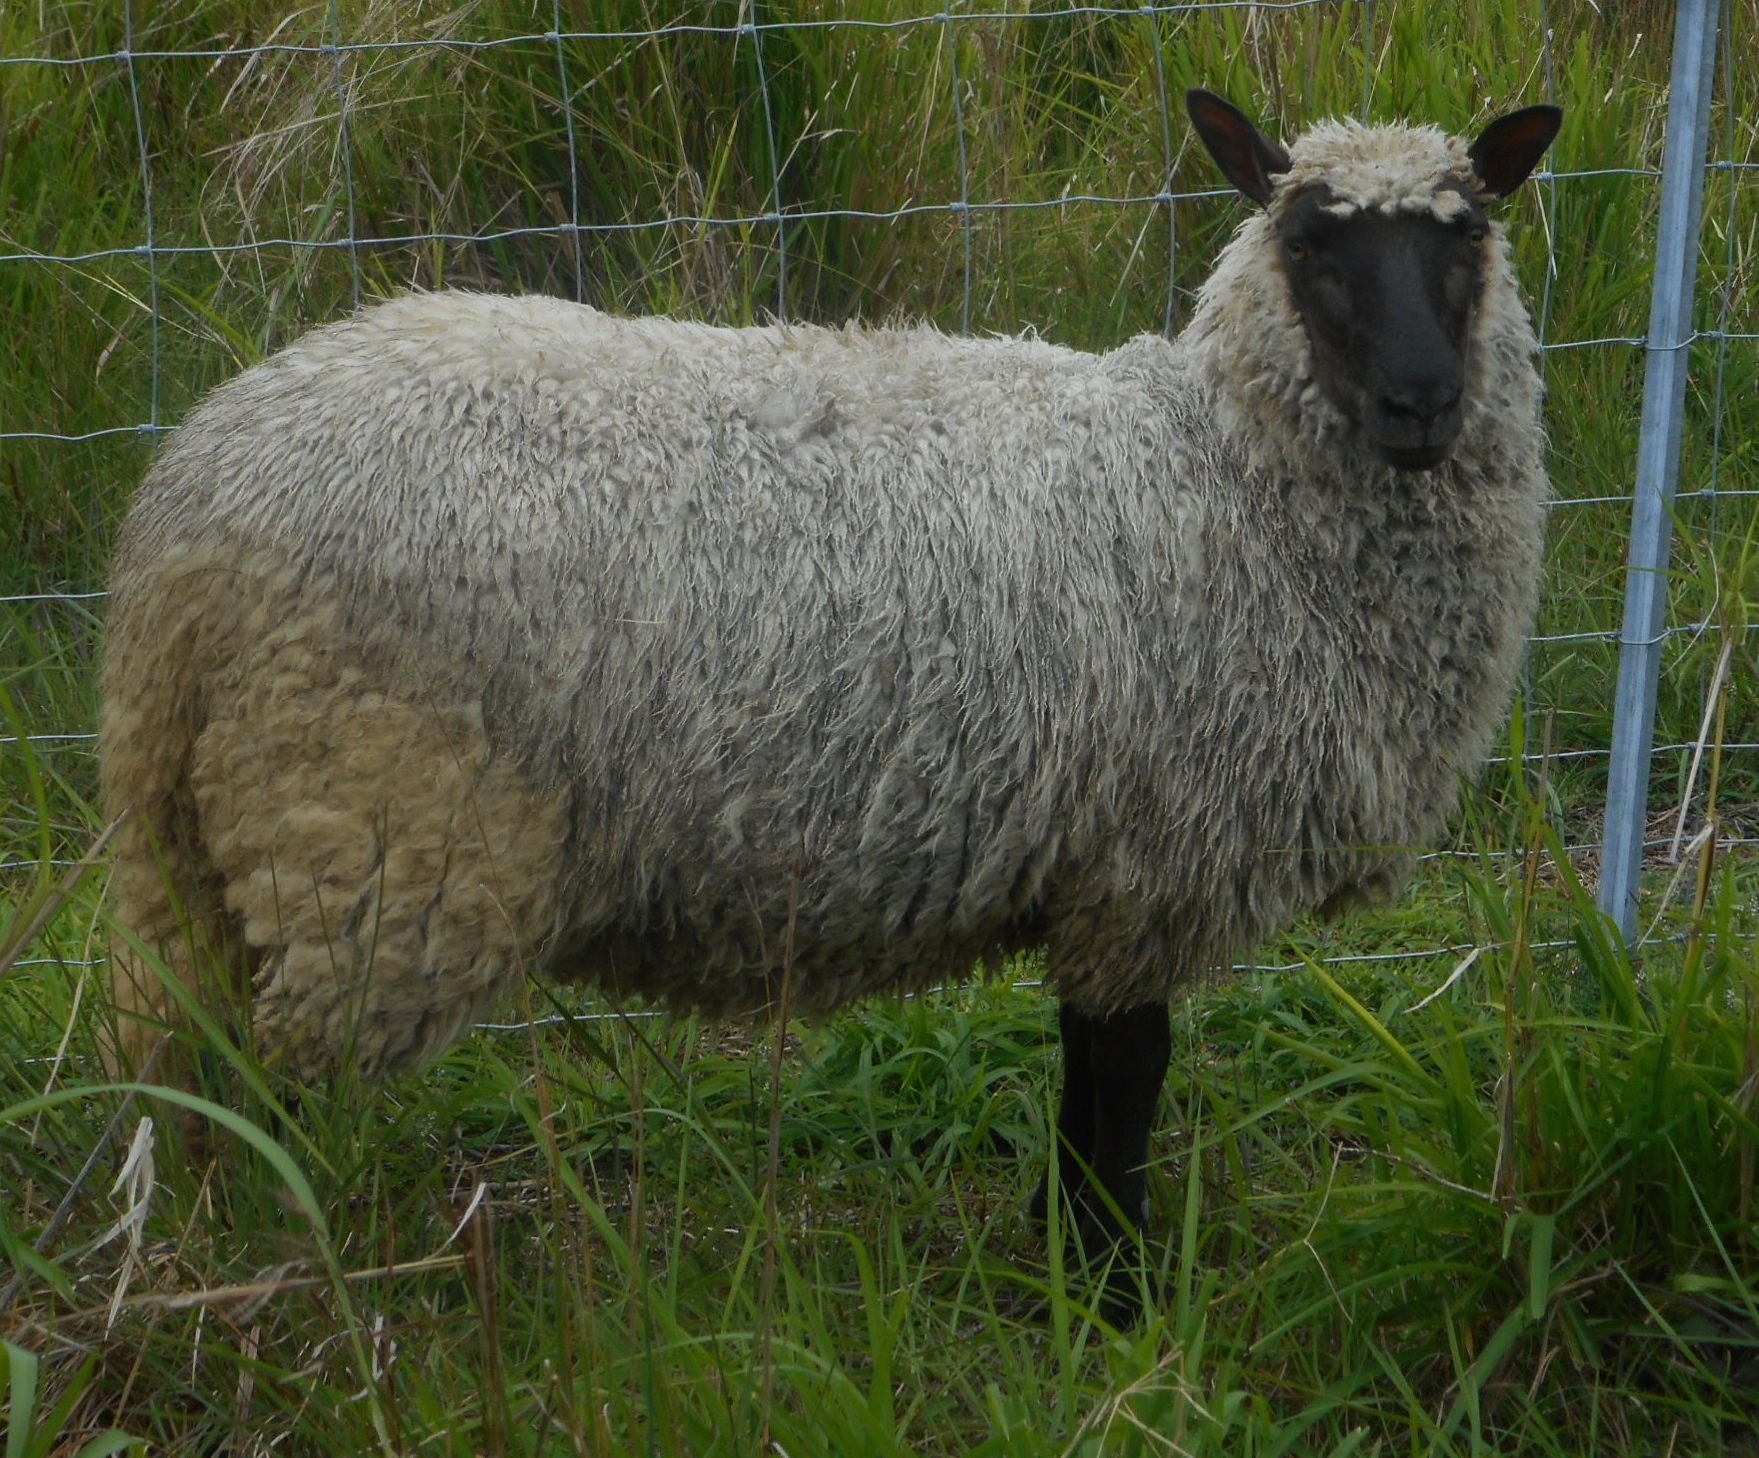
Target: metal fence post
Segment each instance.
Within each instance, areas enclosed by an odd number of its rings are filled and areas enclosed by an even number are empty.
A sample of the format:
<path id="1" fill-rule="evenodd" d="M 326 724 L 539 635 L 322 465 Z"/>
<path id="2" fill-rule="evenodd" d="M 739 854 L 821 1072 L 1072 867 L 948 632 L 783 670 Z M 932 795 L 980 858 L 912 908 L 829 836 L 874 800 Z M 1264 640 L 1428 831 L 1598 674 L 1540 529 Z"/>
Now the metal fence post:
<path id="1" fill-rule="evenodd" d="M 1698 246 L 1719 0 L 1682 0 L 1677 11 L 1643 403 L 1599 892 L 1600 907 L 1616 921 L 1628 942 L 1635 936 L 1657 688 L 1667 605 L 1667 573 L 1673 533 L 1671 510 L 1678 474 L 1698 256 Z"/>

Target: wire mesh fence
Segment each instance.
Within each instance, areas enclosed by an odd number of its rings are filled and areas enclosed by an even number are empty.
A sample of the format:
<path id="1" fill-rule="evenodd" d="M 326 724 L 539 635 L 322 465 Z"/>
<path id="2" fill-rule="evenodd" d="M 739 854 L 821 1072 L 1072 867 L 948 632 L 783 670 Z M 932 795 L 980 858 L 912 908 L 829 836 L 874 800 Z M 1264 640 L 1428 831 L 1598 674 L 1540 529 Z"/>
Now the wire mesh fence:
<path id="1" fill-rule="evenodd" d="M 92 791 L 93 692 L 107 544 L 133 481 L 194 397 L 312 325 L 409 286 L 549 292 L 621 312 L 675 311 L 722 322 L 912 316 L 964 331 L 1039 329 L 1062 342 L 1100 349 L 1146 328 L 1172 333 L 1243 205 L 1189 146 L 1178 98 L 1190 83 L 1225 91 L 1284 131 L 1326 114 L 1413 115 L 1460 130 L 1509 103 L 1556 99 L 1571 112 L 1562 141 L 1515 209 L 1520 256 L 1543 352 L 1555 483 L 1547 591 L 1525 674 L 1520 754 L 1549 762 L 1580 850 L 1597 849 L 1612 718 L 1661 175 L 1667 37 L 1638 32 L 1656 62 L 1608 92 L 1589 8 L 1498 0 L 1489 33 L 1356 0 L 1245 0 L 1134 6 L 885 8 L 835 15 L 752 0 L 677 10 L 576 4 L 340 4 L 303 12 L 239 3 L 48 12 L 33 38 L 15 29 L 0 64 L 10 160 L 0 204 L 0 291 L 14 320 L 0 393 L 0 492 L 11 491 L 0 581 L 0 672 L 15 710 L 6 793 L 24 795 L 26 751 L 74 804 Z M 1752 0 L 1721 7 L 1711 91 L 1696 313 L 1676 346 L 1686 365 L 1675 570 L 1669 581 L 1646 780 L 1656 806 L 1674 813 L 1706 788 L 1694 762 L 1721 706 L 1724 797 L 1759 800 L 1759 731 L 1739 602 L 1758 484 L 1759 82 L 1735 61 L 1756 30 Z M 0 871 L 15 877 L 71 861 L 90 821 L 65 812 L 49 845 L 9 836 Z M 1404 955 L 1458 956 L 1451 943 Z"/>

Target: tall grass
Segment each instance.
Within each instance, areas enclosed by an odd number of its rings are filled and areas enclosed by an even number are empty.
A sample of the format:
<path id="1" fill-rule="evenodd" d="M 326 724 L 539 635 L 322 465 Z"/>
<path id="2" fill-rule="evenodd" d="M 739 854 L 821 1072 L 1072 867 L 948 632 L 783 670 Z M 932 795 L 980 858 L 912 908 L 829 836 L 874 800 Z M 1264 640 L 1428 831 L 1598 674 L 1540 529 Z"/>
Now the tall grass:
<path id="1" fill-rule="evenodd" d="M 181 1107 L 104 1082 L 103 872 L 72 869 L 98 834 L 88 742 L 21 738 L 90 733 L 100 601 L 1 604 L 0 1283 L 21 1282 L 7 1313 L 9 1452 L 72 1452 L 113 1428 L 173 1452 L 986 1454 L 1751 1452 L 1759 1397 L 1753 1195 L 1759 1053 L 1753 865 L 1716 848 L 1758 798 L 1750 753 L 1706 757 L 1694 774 L 1683 861 L 1657 870 L 1658 941 L 1637 961 L 1606 934 L 1566 848 L 1594 803 L 1595 760 L 1497 768 L 1406 906 L 1295 929 L 1254 972 L 1186 1002 L 1154 1171 L 1149 1318 L 1118 1333 L 1021 1213 L 1046 1145 L 1055 1034 L 1029 962 L 992 984 L 865 1008 L 817 1029 L 724 1029 L 616 1016 L 530 988 L 510 1031 L 479 1033 L 419 1080 L 383 1090 L 291 1088 L 224 1022 L 202 1033 L 201 1094 L 217 1123 L 203 1159 L 161 1137 L 143 1226 L 119 1233 L 111 1183 L 144 1115 L 175 1131 Z M 657 30 L 680 15 L 643 3 L 341 1 L 294 11 L 246 0 L 112 6 L 46 2 L 0 9 L 0 54 L 76 62 L 0 65 L 0 248 L 75 259 L 0 262 L 0 432 L 122 432 L 88 440 L 0 439 L 0 593 L 101 588 L 111 535 L 152 441 L 205 389 L 353 302 L 414 285 L 546 290 L 612 308 L 730 320 L 912 316 L 1099 347 L 1178 321 L 1242 205 L 1221 196 L 1122 205 L 1059 199 L 1205 193 L 1216 181 L 1176 118 L 1184 85 L 1223 89 L 1281 131 L 1364 104 L 1363 8 L 983 17 L 848 30 L 808 7 L 760 6 L 761 46 L 724 32 L 549 42 L 548 30 Z M 1368 110 L 1467 129 L 1500 108 L 1552 94 L 1568 108 L 1557 171 L 1653 167 L 1659 161 L 1671 7 L 1553 4 L 1547 56 L 1537 0 L 1472 0 L 1456 7 L 1375 6 Z M 1529 293 L 1554 343 L 1643 333 L 1656 181 L 1617 172 L 1533 186 L 1511 208 Z M 1746 497 L 1684 500 L 1673 620 L 1708 625 L 1672 649 L 1657 731 L 1665 743 L 1697 739 L 1711 682 L 1726 685 L 1710 727 L 1727 744 L 1759 739 L 1749 611 L 1759 598 Z M 1564 501 L 1628 492 L 1641 387 L 1641 352 L 1606 344 L 1546 356 L 1552 472 Z M 1752 342 L 1695 345 L 1684 486 L 1754 490 L 1759 371 Z M 1618 626 L 1623 505 L 1555 509 L 1542 631 L 1583 635 Z M 1511 751 L 1605 747 L 1611 645 L 1585 637 L 1536 649 Z M 1759 172 L 1709 177 L 1699 325 L 1754 333 Z M 1740 61 L 1759 9 L 1739 0 L 1733 90 L 1716 112 L 1718 155 L 1753 162 L 1759 75 Z M 918 12 L 864 0 L 838 18 L 893 21 Z M 732 3 L 691 8 L 691 21 L 737 25 Z M 1657 798 L 1687 800 L 1690 753 Z M 1057 206 L 948 210 L 960 198 Z"/>
<path id="2" fill-rule="evenodd" d="M 733 0 L 689 9 L 690 30 L 647 0 L 432 5 L 375 0 L 283 10 L 256 0 L 187 0 L 162 5 L 17 5 L 0 14 L 0 54 L 71 63 L 0 65 L 0 249 L 76 260 L 0 262 L 9 347 L 0 359 L 0 429 L 96 439 L 0 439 L 0 593 L 102 587 L 112 532 L 155 439 L 200 393 L 360 297 L 445 285 L 554 292 L 620 311 L 674 311 L 721 321 L 919 317 L 1100 347 L 1181 321 L 1219 243 L 1241 215 L 1179 120 L 1179 93 L 1195 81 L 1228 91 L 1285 134 L 1323 114 L 1416 115 L 1467 130 L 1501 107 L 1551 94 L 1568 109 L 1553 167 L 1600 174 L 1528 187 L 1511 209 L 1527 283 L 1551 343 L 1640 337 L 1646 327 L 1656 179 L 1626 172 L 1659 164 L 1670 29 L 1667 5 L 1554 5 L 1548 53 L 1538 0 L 1479 0 L 1457 7 L 1376 7 L 1370 66 L 1364 66 L 1364 6 L 926 19 L 890 0 L 841 7 L 834 26 L 810 8 L 760 7 L 763 31 L 740 35 Z M 1528 699 L 1556 715 L 1561 748 L 1605 750 L 1605 689 L 1623 589 L 1622 503 L 1556 509 L 1542 633 L 1575 635 L 1535 650 Z M 1641 351 L 1609 343 L 1547 357 L 1553 479 L 1564 502 L 1629 493 L 1641 388 Z M 1759 363 L 1751 341 L 1696 345 L 1683 489 L 1753 490 Z M 1708 183 L 1700 325 L 1756 333 L 1755 171 L 1716 170 Z M 1698 638 L 1671 644 L 1658 724 L 1660 743 L 1690 740 L 1708 667 Z M 1714 119 L 1717 155 L 1752 163 L 1759 78 L 1739 64 Z M 1750 498 L 1689 498 L 1681 515 L 1713 551 Z M 82 627 L 0 605 L 0 634 L 79 634 Z M 1733 741 L 1759 740 L 1751 675 L 1741 675 L 1729 715 Z M 1588 755 L 1563 782 L 1590 804 L 1602 759 Z M 1730 7 L 1736 56 L 1759 20 L 1746 0 Z M 89 716 L 31 710 L 39 730 L 81 729 Z M 1688 580 L 1677 593 L 1673 622 L 1703 620 Z M 555 24 L 606 38 L 543 39 Z M 32 677 L 9 645 L 8 670 Z"/>
<path id="3" fill-rule="evenodd" d="M 1304 930 L 1279 950 L 1305 971 L 1253 974 L 1185 1001 L 1151 1189 L 1159 1238 L 1144 1253 L 1153 1309 L 1133 1331 L 1107 1327 L 1088 1284 L 1023 1218 L 1048 1128 L 1054 1026 L 1027 961 L 985 985 L 865 1008 L 817 1029 L 728 1029 L 601 1015 L 532 987 L 509 1030 L 481 1032 L 416 1081 L 377 1091 L 293 1087 L 223 1025 L 207 1024 L 201 1106 L 219 1123 L 194 1163 L 163 1142 L 139 1248 L 107 1235 L 123 1196 L 105 1189 L 142 1113 L 175 1129 L 180 1107 L 101 1081 L 105 1004 L 78 955 L 0 980 L 0 1239 L 24 1284 L 4 1331 L 41 1362 L 39 1411 L 71 1392 L 58 1432 L 69 1444 L 114 1427 L 174 1451 L 987 1454 L 1744 1451 L 1759 1404 L 1754 1092 L 1759 1080 L 1754 868 L 1701 843 L 1655 949 L 1634 962 L 1579 886 L 1551 822 L 1548 787 L 1515 774 L 1470 814 L 1483 860 L 1432 862 L 1411 909 L 1349 919 L 1321 946 Z M 1472 946 L 1443 960 L 1319 963 L 1314 952 L 1393 941 L 1414 922 Z M 29 1251 L 110 1121 L 115 1147 L 62 1233 Z M 43 944 L 51 951 L 103 924 L 100 889 L 80 887 Z"/>

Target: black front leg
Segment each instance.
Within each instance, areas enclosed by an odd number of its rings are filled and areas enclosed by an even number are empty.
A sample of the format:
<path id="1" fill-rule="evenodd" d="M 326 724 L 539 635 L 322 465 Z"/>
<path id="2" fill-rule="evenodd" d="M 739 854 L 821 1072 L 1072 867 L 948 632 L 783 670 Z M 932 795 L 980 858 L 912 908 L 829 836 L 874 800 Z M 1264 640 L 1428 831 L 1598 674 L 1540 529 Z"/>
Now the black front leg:
<path id="1" fill-rule="evenodd" d="M 1102 1232 L 1115 1239 L 1142 1231 L 1147 1219 L 1146 1174 L 1150 1136 L 1172 1049 L 1167 1004 L 1154 1003 L 1091 1021 L 1089 1033 L 1095 1132 L 1090 1162 L 1095 1180 L 1110 1196 L 1127 1224 L 1120 1227 L 1102 1199 L 1089 1200 Z"/>
<path id="2" fill-rule="evenodd" d="M 1064 1085 L 1058 1120 L 1060 1182 L 1075 1213 L 1077 1235 L 1086 1254 L 1098 1257 L 1128 1235 L 1141 1232 L 1146 1216 L 1146 1162 L 1152 1125 L 1170 1057 L 1171 1039 L 1166 1003 L 1153 1003 L 1104 1017 L 1083 1013 L 1065 1001 L 1058 1014 L 1064 1054 Z M 1034 1212 L 1041 1220 L 1048 1214 L 1048 1173 L 1033 1202 Z M 1100 1189 L 1089 1188 L 1089 1170 Z"/>

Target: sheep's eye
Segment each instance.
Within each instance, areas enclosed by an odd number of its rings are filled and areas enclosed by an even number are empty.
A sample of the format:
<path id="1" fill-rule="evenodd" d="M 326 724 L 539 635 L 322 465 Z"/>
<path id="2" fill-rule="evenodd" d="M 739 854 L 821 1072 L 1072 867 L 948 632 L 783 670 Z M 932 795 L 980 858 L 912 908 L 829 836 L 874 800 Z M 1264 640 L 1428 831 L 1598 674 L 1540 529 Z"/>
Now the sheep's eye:
<path id="1" fill-rule="evenodd" d="M 1482 228 L 1474 228 L 1468 235 L 1468 243 L 1475 248 L 1482 247 L 1486 241 L 1488 236 L 1487 230 Z"/>
<path id="2" fill-rule="evenodd" d="M 1303 261 L 1310 257 L 1310 249 L 1307 244 L 1298 240 L 1289 239 L 1284 241 L 1288 257 L 1295 261 Z"/>

